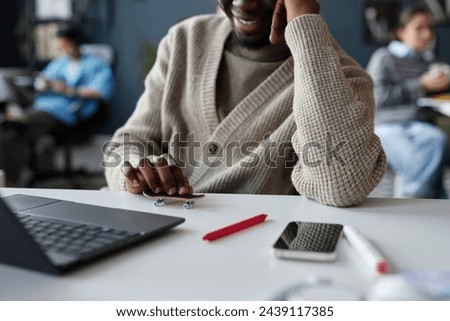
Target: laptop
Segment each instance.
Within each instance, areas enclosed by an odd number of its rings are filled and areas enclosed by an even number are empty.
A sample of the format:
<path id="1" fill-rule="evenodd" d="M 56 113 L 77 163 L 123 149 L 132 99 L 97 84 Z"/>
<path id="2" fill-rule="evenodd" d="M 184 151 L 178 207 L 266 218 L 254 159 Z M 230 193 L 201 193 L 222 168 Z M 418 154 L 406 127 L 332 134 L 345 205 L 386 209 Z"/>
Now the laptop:
<path id="1" fill-rule="evenodd" d="M 184 222 L 183 218 L 112 208 L 91 205 L 42 197 L 17 194 L 0 199 L 0 263 L 12 265 L 52 274 L 60 274 L 100 257 L 117 250 L 164 232 Z"/>

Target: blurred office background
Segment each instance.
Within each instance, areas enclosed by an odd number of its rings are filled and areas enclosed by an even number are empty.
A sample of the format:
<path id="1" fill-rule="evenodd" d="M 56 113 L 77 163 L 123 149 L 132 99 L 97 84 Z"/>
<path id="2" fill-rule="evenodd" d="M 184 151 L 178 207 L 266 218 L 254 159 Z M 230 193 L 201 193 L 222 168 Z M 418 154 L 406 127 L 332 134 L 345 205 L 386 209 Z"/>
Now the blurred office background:
<path id="1" fill-rule="evenodd" d="M 52 27 L 43 28 L 44 24 L 66 20 L 76 21 L 81 24 L 87 37 L 88 43 L 102 43 L 110 45 L 114 52 L 114 64 L 113 69 L 116 82 L 115 92 L 111 103 L 107 122 L 99 131 L 90 144 L 79 147 L 74 153 L 75 163 L 81 162 L 86 166 L 93 166 L 97 168 L 101 160 L 101 147 L 109 138 L 115 130 L 125 122 L 134 109 L 136 102 L 143 90 L 143 78 L 150 68 L 154 60 L 158 43 L 172 25 L 185 18 L 200 14 L 214 13 L 217 5 L 216 0 L 17 0 L 1 0 L 0 5 L 0 38 L 2 42 L 0 52 L 0 67 L 2 72 L 14 71 L 20 74 L 20 70 L 32 71 L 41 69 L 46 64 L 45 54 L 52 54 L 52 48 L 45 48 L 45 37 L 50 37 Z M 330 30 L 341 46 L 364 67 L 375 50 L 386 45 L 386 31 L 398 11 L 405 6 L 413 4 L 416 0 L 321 0 L 322 14 L 327 22 Z M 436 53 L 441 60 L 450 63 L 450 24 L 449 0 L 432 0 L 425 2 L 438 3 L 444 13 L 444 17 L 439 16 L 440 12 L 435 11 L 439 21 L 437 27 L 438 41 L 436 45 Z M 105 184 L 103 178 L 99 178 L 92 184 L 83 181 L 80 188 L 96 188 Z M 53 182 L 47 187 L 64 187 L 64 183 Z M 46 14 L 45 10 L 55 11 L 60 10 L 59 15 L 54 12 Z"/>

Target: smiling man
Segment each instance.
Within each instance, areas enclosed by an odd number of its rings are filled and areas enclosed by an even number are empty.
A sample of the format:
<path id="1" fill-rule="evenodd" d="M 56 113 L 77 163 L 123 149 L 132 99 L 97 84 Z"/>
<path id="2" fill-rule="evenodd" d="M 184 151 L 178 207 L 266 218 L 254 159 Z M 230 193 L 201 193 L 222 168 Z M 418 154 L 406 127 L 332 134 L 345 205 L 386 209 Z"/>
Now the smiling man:
<path id="1" fill-rule="evenodd" d="M 151 188 L 155 193 L 166 192 L 170 194 L 200 192 L 272 194 L 300 194 L 325 204 L 337 206 L 351 206 L 363 202 L 382 177 L 386 166 L 386 160 L 378 139 L 373 132 L 373 105 L 372 82 L 360 66 L 344 53 L 331 36 L 319 12 L 321 6 L 314 0 L 220 0 L 219 4 L 227 16 L 211 15 L 191 18 L 173 27 L 159 45 L 157 62 L 146 79 L 146 89 L 138 102 L 136 110 L 124 126 L 117 131 L 107 149 L 104 163 L 109 186 L 113 189 L 125 189 L 133 193 L 140 193 L 146 188 Z"/>

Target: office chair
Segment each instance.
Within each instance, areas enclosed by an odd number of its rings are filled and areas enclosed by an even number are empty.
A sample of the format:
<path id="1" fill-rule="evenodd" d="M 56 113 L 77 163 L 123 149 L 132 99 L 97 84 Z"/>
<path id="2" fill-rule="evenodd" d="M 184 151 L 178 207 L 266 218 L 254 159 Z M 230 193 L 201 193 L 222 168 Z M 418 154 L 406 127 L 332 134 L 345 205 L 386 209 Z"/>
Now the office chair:
<path id="1" fill-rule="evenodd" d="M 51 140 L 49 153 L 54 155 L 57 150 L 62 151 L 63 157 L 62 169 L 56 168 L 52 163 L 48 164 L 43 163 L 40 158 L 48 156 L 48 153 L 39 153 L 37 148 L 39 144 L 39 140 L 49 140 L 49 136 L 40 137 L 37 141 L 32 141 L 29 150 L 29 164 L 30 174 L 25 183 L 26 187 L 34 187 L 39 182 L 54 178 L 62 178 L 69 184 L 71 188 L 82 188 L 78 178 L 102 177 L 104 173 L 100 168 L 98 171 L 93 172 L 83 168 L 74 168 L 74 148 L 91 143 L 94 136 L 107 122 L 109 105 L 105 101 L 100 101 L 96 112 L 91 117 L 82 120 L 75 126 L 66 130 L 56 130 L 50 134 Z M 111 46 L 104 44 L 85 44 L 80 47 L 81 53 L 94 55 L 102 59 L 113 68 L 114 56 L 114 52 Z"/>
<path id="2" fill-rule="evenodd" d="M 71 128 L 63 130 L 56 130 L 50 133 L 46 136 L 40 137 L 36 140 L 31 142 L 29 148 L 29 164 L 30 174 L 25 184 L 28 187 L 35 187 L 37 183 L 54 178 L 63 178 L 71 188 L 81 188 L 82 185 L 78 179 L 79 177 L 86 178 L 103 176 L 103 171 L 99 170 L 94 172 L 82 167 L 76 168 L 74 165 L 74 148 L 91 143 L 94 136 L 101 127 L 106 123 L 108 113 L 107 111 L 108 107 L 106 103 L 100 103 L 97 110 L 94 115 Z M 62 168 L 55 168 L 52 161 L 48 164 L 42 161 L 43 157 L 52 157 L 59 149 L 62 153 L 63 157 Z M 44 144 L 50 145 L 50 150 L 44 150 L 44 153 L 38 151 L 39 140 L 44 140 Z"/>

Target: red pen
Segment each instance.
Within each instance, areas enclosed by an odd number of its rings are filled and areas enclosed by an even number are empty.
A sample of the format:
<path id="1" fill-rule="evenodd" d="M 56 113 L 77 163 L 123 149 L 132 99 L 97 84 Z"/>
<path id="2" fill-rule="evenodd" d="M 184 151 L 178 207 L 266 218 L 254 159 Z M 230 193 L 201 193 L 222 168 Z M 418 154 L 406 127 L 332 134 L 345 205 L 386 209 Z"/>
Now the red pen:
<path id="1" fill-rule="evenodd" d="M 261 223 L 269 216 L 266 214 L 260 214 L 250 218 L 233 224 L 206 234 L 201 238 L 205 241 L 212 241 L 222 237 L 227 236 L 234 233 L 253 226 L 257 224 Z"/>

